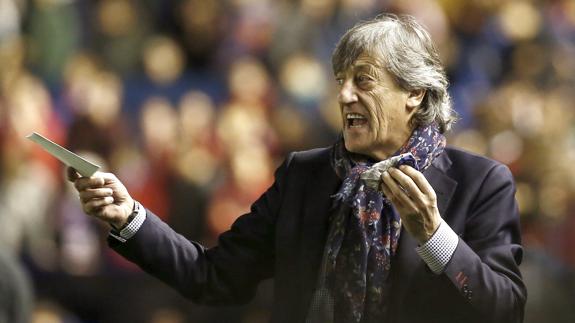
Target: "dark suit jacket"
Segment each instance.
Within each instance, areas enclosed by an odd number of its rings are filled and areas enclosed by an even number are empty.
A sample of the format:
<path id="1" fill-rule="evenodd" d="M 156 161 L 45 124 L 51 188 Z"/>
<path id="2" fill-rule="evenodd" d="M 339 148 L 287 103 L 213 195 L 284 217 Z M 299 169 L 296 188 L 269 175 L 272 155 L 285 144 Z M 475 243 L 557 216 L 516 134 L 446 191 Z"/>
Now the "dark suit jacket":
<path id="1" fill-rule="evenodd" d="M 221 235 L 217 247 L 207 249 L 182 237 L 148 211 L 146 220 L 134 237 L 123 243 L 109 239 L 112 248 L 150 273 L 178 290 L 185 296 L 197 302 L 207 304 L 235 304 L 248 302 L 253 296 L 259 281 L 274 277 L 275 293 L 272 322 L 304 322 L 316 283 L 328 227 L 328 216 L 332 201 L 331 195 L 337 191 L 341 183 L 330 165 L 330 148 L 291 153 L 277 171 L 274 184 L 252 205 L 250 213 L 240 216 L 230 230 Z M 424 173 L 437 195 L 440 214 L 460 237 L 458 247 L 443 274 L 434 275 L 415 252 L 416 242 L 405 230 L 401 235 L 397 256 L 392 261 L 392 294 L 389 322 L 406 323 L 429 322 L 522 322 L 526 292 L 518 267 L 522 257 L 518 214 L 514 196 L 515 190 L 512 176 L 507 167 L 488 159 L 448 147 Z"/>

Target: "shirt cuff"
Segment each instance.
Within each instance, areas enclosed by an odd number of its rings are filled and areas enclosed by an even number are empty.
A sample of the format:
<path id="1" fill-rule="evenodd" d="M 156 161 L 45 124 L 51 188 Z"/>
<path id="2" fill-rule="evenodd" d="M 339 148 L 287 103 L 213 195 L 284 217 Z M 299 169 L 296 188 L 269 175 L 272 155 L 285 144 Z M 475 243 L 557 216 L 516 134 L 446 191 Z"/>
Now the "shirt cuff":
<path id="1" fill-rule="evenodd" d="M 449 225 L 442 220 L 438 228 L 431 238 L 424 244 L 416 248 L 416 251 L 428 266 L 434 274 L 438 274 L 442 273 L 453 255 L 458 244 L 459 238 L 457 234 L 451 229 Z"/>
<path id="2" fill-rule="evenodd" d="M 135 216 L 121 231 L 111 230 L 109 234 L 110 236 L 123 243 L 135 235 L 145 220 L 146 218 L 146 210 L 139 202 L 135 201 Z"/>

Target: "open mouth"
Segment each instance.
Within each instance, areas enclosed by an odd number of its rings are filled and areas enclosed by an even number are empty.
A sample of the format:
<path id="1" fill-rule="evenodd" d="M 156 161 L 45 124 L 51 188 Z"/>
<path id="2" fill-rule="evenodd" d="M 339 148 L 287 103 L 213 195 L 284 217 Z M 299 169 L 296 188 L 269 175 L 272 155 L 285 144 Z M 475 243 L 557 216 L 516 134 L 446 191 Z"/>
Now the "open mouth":
<path id="1" fill-rule="evenodd" d="M 346 127 L 349 128 L 359 128 L 363 126 L 367 125 L 367 118 L 360 114 L 356 113 L 348 113 L 345 115 L 346 121 Z"/>

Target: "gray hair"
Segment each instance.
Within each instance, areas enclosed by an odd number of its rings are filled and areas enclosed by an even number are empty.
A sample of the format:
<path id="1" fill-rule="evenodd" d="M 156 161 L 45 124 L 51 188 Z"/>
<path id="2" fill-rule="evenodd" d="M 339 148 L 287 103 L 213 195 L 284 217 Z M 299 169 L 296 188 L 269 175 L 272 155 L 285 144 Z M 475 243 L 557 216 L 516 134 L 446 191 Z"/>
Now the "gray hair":
<path id="1" fill-rule="evenodd" d="M 426 125 L 436 122 L 441 133 L 448 131 L 457 118 L 456 114 L 452 107 L 451 100 L 447 90 L 448 81 L 438 53 L 429 34 L 413 17 L 406 15 L 382 14 L 372 20 L 359 23 L 345 33 L 339 41 L 332 55 L 332 67 L 335 74 L 348 69 L 361 54 L 367 53 L 384 62 L 386 70 L 391 73 L 398 85 L 406 91 L 425 90 L 425 95 L 419 108 L 414 115 L 413 121 L 415 126 Z"/>

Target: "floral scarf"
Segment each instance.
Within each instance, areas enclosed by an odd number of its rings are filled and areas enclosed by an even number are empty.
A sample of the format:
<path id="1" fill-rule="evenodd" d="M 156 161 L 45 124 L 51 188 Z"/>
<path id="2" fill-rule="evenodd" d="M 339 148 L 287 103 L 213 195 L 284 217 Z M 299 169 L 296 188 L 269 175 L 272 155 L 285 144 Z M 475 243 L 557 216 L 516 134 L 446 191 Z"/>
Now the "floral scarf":
<path id="1" fill-rule="evenodd" d="M 382 192 L 374 188 L 361 179 L 361 174 L 371 170 L 374 162 L 357 155 L 350 154 L 344 147 L 343 139 L 339 139 L 332 150 L 332 166 L 343 182 L 339 190 L 333 197 L 334 206 L 330 218 L 330 228 L 324 251 L 318 286 L 313 297 L 306 323 L 360 323 L 383 322 L 386 315 L 386 303 L 390 297 L 388 283 L 392 260 L 396 252 L 401 230 L 401 220 L 398 213 Z M 414 129 L 410 138 L 393 156 L 402 155 L 395 166 L 407 164 L 423 172 L 444 149 L 446 140 L 435 124 Z"/>

